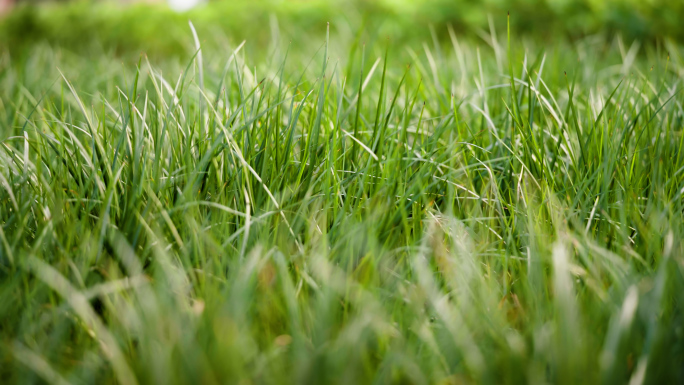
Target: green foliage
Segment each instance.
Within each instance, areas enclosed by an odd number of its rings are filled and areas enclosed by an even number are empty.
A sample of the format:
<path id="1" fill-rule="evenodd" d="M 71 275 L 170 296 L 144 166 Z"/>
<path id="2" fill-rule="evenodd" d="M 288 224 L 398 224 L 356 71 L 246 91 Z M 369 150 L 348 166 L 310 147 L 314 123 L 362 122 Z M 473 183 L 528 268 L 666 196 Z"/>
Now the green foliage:
<path id="1" fill-rule="evenodd" d="M 39 6 L 23 5 L 0 20 L 0 48 L 4 45 L 16 54 L 28 51 L 37 42 L 46 41 L 83 54 L 92 54 L 94 50 L 136 55 L 142 50 L 152 57 L 184 56 L 188 53 L 186 26 L 188 18 L 197 22 L 200 35 L 212 42 L 210 37 L 220 33 L 239 39 L 248 39 L 255 44 L 268 42 L 273 17 L 286 21 L 288 35 L 298 42 L 297 34 L 323 34 L 326 21 L 338 25 L 349 25 L 352 31 L 364 26 L 378 36 L 391 37 L 393 41 L 418 44 L 431 37 L 428 25 L 432 25 L 441 38 L 448 39 L 446 28 L 451 25 L 456 32 L 474 37 L 489 33 L 492 28 L 501 32 L 506 26 L 504 15 L 509 12 L 513 13 L 512 28 L 517 36 L 532 36 L 535 40 L 550 43 L 567 38 L 580 38 L 595 34 L 621 34 L 628 42 L 635 39 L 651 41 L 669 39 L 684 41 L 684 30 L 679 26 L 684 18 L 684 2 L 677 0 L 517 0 L 510 1 L 490 0 L 477 1 L 461 0 L 302 0 L 287 1 L 266 0 L 212 1 L 183 14 L 175 13 L 161 4 L 140 3 L 128 6 L 110 2 L 91 2 L 77 1 L 64 4 L 46 3 Z"/>
<path id="2" fill-rule="evenodd" d="M 187 59 L 146 57 L 121 63 L 114 52 L 93 47 L 87 56 L 54 44 L 28 44 L 20 56 L 4 51 L 0 59 L 0 374 L 3 383 L 433 383 L 680 383 L 684 381 L 684 226 L 683 215 L 684 169 L 681 80 L 684 70 L 681 47 L 667 40 L 662 46 L 594 36 L 567 43 L 487 35 L 485 41 L 460 37 L 451 29 L 434 27 L 434 39 L 403 45 L 341 23 L 318 35 L 289 22 L 268 24 L 255 43 L 236 41 L 203 25 L 196 37 Z"/>

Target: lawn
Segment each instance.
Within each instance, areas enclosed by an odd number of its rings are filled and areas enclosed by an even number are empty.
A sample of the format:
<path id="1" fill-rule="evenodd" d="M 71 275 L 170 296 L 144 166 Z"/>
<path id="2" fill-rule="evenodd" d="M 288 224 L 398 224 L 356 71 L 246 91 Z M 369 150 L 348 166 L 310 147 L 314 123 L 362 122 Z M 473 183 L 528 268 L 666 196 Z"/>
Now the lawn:
<path id="1" fill-rule="evenodd" d="M 684 50 L 682 37 L 645 17 L 644 32 L 601 27 L 601 19 L 580 32 L 570 20 L 552 30 L 520 24 L 532 16 L 513 10 L 451 20 L 429 16 L 431 8 L 384 15 L 381 7 L 341 7 L 296 3 L 290 7 L 245 8 L 234 15 L 197 10 L 181 16 L 150 6 L 45 6 L 31 16 L 22 8 L 0 21 L 0 119 L 0 383 L 103 384 L 278 384 L 285 383 L 520 384 L 647 384 L 684 383 L 684 94 Z"/>

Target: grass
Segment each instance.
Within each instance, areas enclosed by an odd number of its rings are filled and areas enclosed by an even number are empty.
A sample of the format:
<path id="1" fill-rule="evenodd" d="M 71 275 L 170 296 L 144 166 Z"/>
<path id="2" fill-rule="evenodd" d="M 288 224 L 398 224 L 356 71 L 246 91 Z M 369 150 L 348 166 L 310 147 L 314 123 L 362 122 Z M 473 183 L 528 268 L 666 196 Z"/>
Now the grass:
<path id="1" fill-rule="evenodd" d="M 432 25 L 437 36 L 448 42 L 447 26 L 451 26 L 461 38 L 479 38 L 492 30 L 505 31 L 507 25 L 505 13 L 512 10 L 515 17 L 510 20 L 512 30 L 516 36 L 531 35 L 537 43 L 550 45 L 569 37 L 575 39 L 598 34 L 612 36 L 619 33 L 628 41 L 637 40 L 651 43 L 668 39 L 684 43 L 684 29 L 680 28 L 684 15 L 684 3 L 680 0 L 602 0 L 598 1 L 578 0 L 481 0 L 253 0 L 209 1 L 186 13 L 176 13 L 160 4 L 141 2 L 126 4 L 111 1 L 83 2 L 52 2 L 23 0 L 10 14 L 0 16 L 0 47 L 30 55 L 31 48 L 38 42 L 46 41 L 63 49 L 77 52 L 85 56 L 99 54 L 103 49 L 106 54 L 146 53 L 154 62 L 167 60 L 174 56 L 183 56 L 193 49 L 184 44 L 187 40 L 187 19 L 193 20 L 200 36 L 210 43 L 215 35 L 226 34 L 240 40 L 247 39 L 253 47 L 269 44 L 271 19 L 275 17 L 282 22 L 283 34 L 295 43 L 324 35 L 326 22 L 345 29 L 353 34 L 361 28 L 379 36 L 392 36 L 393 44 L 417 46 L 432 38 L 432 32 L 428 26 Z"/>
<path id="2" fill-rule="evenodd" d="M 442 383 L 681 383 L 684 379 L 684 199 L 682 47 L 670 42 L 642 45 L 600 35 L 551 45 L 494 32 L 478 40 L 460 38 L 448 28 L 423 44 L 403 46 L 332 24 L 326 34 L 292 42 L 272 23 L 272 40 L 257 47 L 220 36 L 195 36 L 190 60 L 121 60 L 110 54 L 85 56 L 45 44 L 32 45 L 29 56 L 14 57 L 5 51 L 0 60 L 0 377 L 4 383 Z"/>

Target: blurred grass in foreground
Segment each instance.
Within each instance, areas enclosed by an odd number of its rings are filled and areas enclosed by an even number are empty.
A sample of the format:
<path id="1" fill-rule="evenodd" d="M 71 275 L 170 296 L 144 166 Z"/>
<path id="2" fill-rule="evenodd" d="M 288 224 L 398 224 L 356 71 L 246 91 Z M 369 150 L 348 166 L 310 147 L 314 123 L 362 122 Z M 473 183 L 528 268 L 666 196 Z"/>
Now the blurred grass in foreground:
<path id="1" fill-rule="evenodd" d="M 282 18 L 248 27 L 261 30 L 247 42 L 196 21 L 203 50 L 198 51 L 188 26 L 151 31 L 127 48 L 176 32 L 186 54 L 145 56 L 124 59 L 108 45 L 67 48 L 59 40 L 22 45 L 22 54 L 0 54 L 0 381 L 4 383 L 250 383 L 583 384 L 606 383 L 655 384 L 684 382 L 684 153 L 682 80 L 684 49 L 672 40 L 633 42 L 600 34 L 569 41 L 490 34 L 465 37 L 443 26 L 412 25 L 426 37 L 388 41 L 377 28 L 359 29 L 356 15 L 348 22 L 331 23 L 329 38 L 324 26 Z"/>

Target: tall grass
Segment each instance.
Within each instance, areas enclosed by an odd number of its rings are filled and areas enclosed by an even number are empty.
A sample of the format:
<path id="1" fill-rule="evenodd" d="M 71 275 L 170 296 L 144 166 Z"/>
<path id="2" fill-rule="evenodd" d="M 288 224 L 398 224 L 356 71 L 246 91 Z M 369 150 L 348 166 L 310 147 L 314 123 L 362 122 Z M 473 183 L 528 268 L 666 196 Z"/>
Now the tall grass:
<path id="1" fill-rule="evenodd" d="M 402 47 L 381 39 L 367 41 L 332 27 L 326 35 L 288 44 L 275 28 L 271 45 L 256 47 L 216 37 L 220 50 L 201 49 L 206 37 L 195 35 L 192 59 L 184 63 L 141 60 L 122 64 L 109 55 L 79 56 L 48 45 L 36 45 L 30 55 L 17 59 L 5 52 L 0 61 L 0 377 L 4 383 L 454 383 L 675 383 L 684 381 L 684 225 L 683 216 L 684 171 L 681 80 L 684 73 L 681 47 L 669 44 L 655 46 L 594 37 L 550 47 L 493 33 L 478 41 L 461 39 L 450 29 L 447 40 Z"/>

